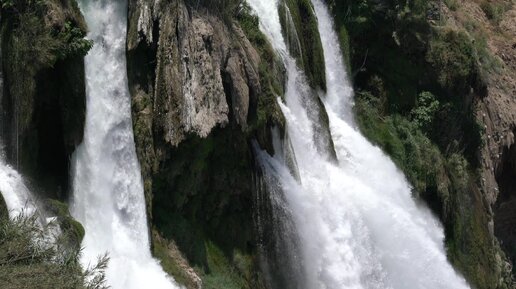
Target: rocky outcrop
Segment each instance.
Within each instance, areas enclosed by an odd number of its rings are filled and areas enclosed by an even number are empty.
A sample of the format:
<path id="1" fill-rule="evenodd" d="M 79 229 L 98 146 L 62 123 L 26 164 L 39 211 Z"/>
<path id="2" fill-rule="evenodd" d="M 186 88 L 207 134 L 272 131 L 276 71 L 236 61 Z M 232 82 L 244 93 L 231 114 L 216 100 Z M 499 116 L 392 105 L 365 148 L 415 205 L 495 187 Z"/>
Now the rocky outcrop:
<path id="1" fill-rule="evenodd" d="M 9 162 L 36 184 L 47 196 L 64 199 L 68 188 L 68 177 L 69 161 L 75 148 L 82 140 L 85 115 L 85 92 L 83 55 L 91 48 L 91 43 L 84 39 L 86 28 L 83 18 L 75 0 L 58 1 L 54 0 L 27 2 L 20 1 L 2 6 L 2 54 L 5 85 L 3 91 L 2 106 L 4 115 L 2 121 L 3 140 L 6 145 L 6 151 Z"/>
<path id="2" fill-rule="evenodd" d="M 231 262 L 236 250 L 253 257 L 256 253 L 256 239 L 253 226 L 253 183 L 254 163 L 251 140 L 256 139 L 265 149 L 272 150 L 270 127 L 275 126 L 283 127 L 282 118 L 276 99 L 283 94 L 283 71 L 265 38 L 258 29 L 258 20 L 244 11 L 228 18 L 221 15 L 210 4 L 192 5 L 181 0 L 167 1 L 131 0 L 129 4 L 129 17 L 127 46 L 129 86 L 133 102 L 133 122 L 137 152 L 141 164 L 149 215 L 152 223 L 163 237 L 173 241 L 192 265 L 206 269 L 207 274 L 212 270 L 213 246 L 220 247 Z M 252 262 L 251 269 L 241 270 L 242 274 L 250 274 L 247 281 L 253 289 L 259 285 L 258 262 Z"/>
<path id="3" fill-rule="evenodd" d="M 279 3 L 280 22 L 282 26 L 282 32 L 287 44 L 290 55 L 296 59 L 299 67 L 303 70 L 310 85 L 300 96 L 310 118 L 313 124 L 314 136 L 314 142 L 317 146 L 318 151 L 329 159 L 333 161 L 337 159 L 333 141 L 330 133 L 328 115 L 318 92 L 326 90 L 326 79 L 324 58 L 322 45 L 318 29 L 317 19 L 314 13 L 312 5 L 310 1 L 302 0 L 298 1 L 286 0 Z"/>
<path id="4" fill-rule="evenodd" d="M 492 31 L 489 41 L 490 50 L 499 60 L 501 65 L 499 73 L 492 74 L 487 96 L 479 101 L 477 109 L 477 116 L 479 123 L 485 128 L 485 144 L 480 151 L 481 167 L 481 186 L 490 214 L 490 232 L 495 235 L 508 257 L 512 262 L 513 275 L 515 271 L 516 259 L 516 217 L 514 210 L 516 203 L 516 145 L 515 140 L 516 124 L 516 40 L 516 7 L 514 3 L 504 14 L 497 25 L 493 24 L 482 11 L 474 10 L 476 6 L 468 5 L 474 14 L 480 15 L 478 18 L 488 30 Z M 503 259 L 499 262 L 506 268 L 511 268 Z M 499 34 L 497 29 L 501 29 L 503 33 Z"/>
<path id="5" fill-rule="evenodd" d="M 130 22 L 136 24 L 130 26 L 128 45 L 129 55 L 136 53 L 139 47 L 146 46 L 154 50 L 155 67 L 148 67 L 155 76 L 151 83 L 147 84 L 148 91 L 144 91 L 141 86 L 135 89 L 136 99 L 146 97 L 152 99 L 153 108 L 158 110 L 159 117 L 153 121 L 153 127 L 164 132 L 164 140 L 174 146 L 179 144 L 189 134 L 195 134 L 205 138 L 216 125 L 225 126 L 229 120 L 229 107 L 237 124 L 246 129 L 249 107 L 254 102 L 261 91 L 258 73 L 260 57 L 238 26 L 233 25 L 229 27 L 220 19 L 212 15 L 200 15 L 196 10 L 189 10 L 185 4 L 180 1 L 169 3 L 154 2 L 152 6 L 144 1 L 134 1 L 130 10 Z"/>

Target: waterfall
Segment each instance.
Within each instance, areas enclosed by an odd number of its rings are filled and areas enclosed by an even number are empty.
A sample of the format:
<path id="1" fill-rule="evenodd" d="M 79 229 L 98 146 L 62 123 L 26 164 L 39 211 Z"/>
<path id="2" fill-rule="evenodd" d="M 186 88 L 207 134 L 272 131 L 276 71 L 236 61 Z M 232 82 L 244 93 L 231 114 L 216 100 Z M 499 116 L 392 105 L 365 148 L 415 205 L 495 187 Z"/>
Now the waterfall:
<path id="1" fill-rule="evenodd" d="M 106 274 L 108 285 L 115 289 L 168 288 L 179 288 L 172 279 L 166 275 L 156 260 L 152 258 L 150 251 L 149 229 L 147 224 L 145 200 L 139 164 L 136 156 L 131 119 L 131 102 L 128 89 L 125 53 L 127 12 L 127 3 L 123 1 L 114 1 L 104 0 L 94 1 L 84 0 L 79 4 L 90 29 L 88 37 L 94 41 L 94 46 L 85 59 L 87 90 L 87 107 L 85 131 L 83 143 L 77 148 L 72 161 L 73 186 L 72 215 L 84 225 L 86 233 L 83 243 L 84 249 L 82 262 L 86 265 L 95 262 L 98 256 L 108 252 L 110 259 Z"/>
<path id="2" fill-rule="evenodd" d="M 14 169 L 10 166 L 6 164 L 3 153 L 0 151 L 0 191 L 6 203 L 10 218 L 14 218 L 22 214 L 26 216 L 30 216 L 36 212 L 36 206 L 29 190 L 26 185 L 22 176 Z"/>
<path id="3" fill-rule="evenodd" d="M 299 173 L 299 179 L 292 177 L 283 156 L 276 154 L 273 158 L 259 150 L 256 155 L 264 171 L 277 176 L 282 190 L 270 190 L 271 193 L 283 194 L 286 209 L 292 217 L 301 248 L 301 259 L 304 272 L 302 283 L 306 289 L 372 288 L 415 289 L 453 288 L 458 289 L 469 288 L 464 279 L 455 272 L 447 259 L 443 241 L 444 237 L 443 228 L 427 208 L 412 198 L 410 186 L 404 176 L 381 150 L 368 142 L 352 124 L 352 90 L 346 75 L 336 33 L 328 10 L 320 0 L 313 0 L 315 12 L 319 20 L 319 29 L 324 48 L 328 89 L 326 95 L 322 95 L 329 118 L 330 128 L 338 159 L 336 163 L 330 161 L 318 152 L 314 137 L 313 125 L 307 116 L 310 112 L 302 104 L 303 91 L 307 85 L 305 79 L 287 52 L 279 21 L 277 0 L 247 0 L 260 19 L 260 27 L 284 61 L 288 77 L 285 102 L 278 100 L 287 121 L 287 131 L 293 147 Z"/>

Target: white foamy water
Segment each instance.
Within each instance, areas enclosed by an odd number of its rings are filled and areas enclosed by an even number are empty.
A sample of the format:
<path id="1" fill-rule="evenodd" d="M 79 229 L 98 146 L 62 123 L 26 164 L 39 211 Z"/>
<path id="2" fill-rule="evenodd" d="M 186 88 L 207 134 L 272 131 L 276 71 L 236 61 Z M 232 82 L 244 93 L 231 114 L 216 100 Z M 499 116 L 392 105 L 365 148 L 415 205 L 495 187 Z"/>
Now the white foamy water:
<path id="1" fill-rule="evenodd" d="M 287 128 L 299 170 L 299 181 L 293 178 L 285 163 L 285 157 L 277 155 L 272 158 L 262 152 L 257 153 L 264 169 L 278 176 L 285 195 L 286 204 L 293 218 L 300 242 L 305 276 L 305 289 L 365 289 L 382 288 L 405 289 L 462 289 L 469 288 L 463 278 L 457 274 L 447 260 L 443 243 L 444 235 L 441 225 L 426 207 L 417 203 L 411 196 L 411 189 L 404 176 L 381 150 L 369 143 L 352 125 L 352 90 L 347 77 L 332 20 L 324 4 L 319 0 L 313 0 L 315 12 L 319 20 L 319 28 L 324 48 L 328 89 L 327 95 L 323 97 L 330 121 L 330 128 L 338 158 L 338 164 L 331 163 L 316 150 L 311 120 L 307 117 L 309 108 L 303 106 L 302 96 L 305 92 L 307 84 L 302 75 L 286 52 L 279 19 L 276 0 L 248 0 L 260 18 L 260 26 L 284 60 L 288 76 L 286 102 L 280 104 L 287 120 Z"/>
<path id="2" fill-rule="evenodd" d="M 29 190 L 25 184 L 23 177 L 13 168 L 5 163 L 4 158 L 0 150 L 0 191 L 6 203 L 10 218 L 15 218 L 20 215 L 30 216 L 36 212 L 36 207 Z"/>
<path id="3" fill-rule="evenodd" d="M 126 39 L 127 5 L 125 1 L 111 1 L 105 0 L 91 1 L 83 0 L 80 5 L 90 29 L 88 37 L 94 41 L 94 46 L 85 59 L 87 86 L 87 108 L 85 132 L 83 143 L 77 149 L 73 158 L 73 192 L 72 215 L 84 225 L 86 233 L 83 243 L 84 249 L 83 262 L 86 266 L 95 262 L 98 256 L 108 252 L 110 260 L 106 274 L 108 285 L 115 289 L 170 288 L 180 287 L 164 272 L 157 261 L 151 257 L 150 245 L 143 188 L 139 165 L 136 155 L 132 129 L 130 96 L 128 90 L 125 49 Z"/>

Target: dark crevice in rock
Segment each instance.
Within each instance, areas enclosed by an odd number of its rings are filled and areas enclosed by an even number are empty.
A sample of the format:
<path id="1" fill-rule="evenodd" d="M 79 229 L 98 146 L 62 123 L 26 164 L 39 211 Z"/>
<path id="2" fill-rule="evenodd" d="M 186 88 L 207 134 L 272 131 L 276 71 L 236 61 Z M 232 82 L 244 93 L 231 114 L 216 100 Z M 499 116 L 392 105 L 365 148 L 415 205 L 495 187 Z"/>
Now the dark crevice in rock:
<path id="1" fill-rule="evenodd" d="M 516 260 L 516 175 L 516 145 L 513 145 L 505 148 L 501 158 L 501 162 L 496 172 L 496 178 L 499 188 L 499 193 L 497 201 L 494 207 L 494 214 L 495 234 L 500 242 L 503 249 L 514 264 Z"/>

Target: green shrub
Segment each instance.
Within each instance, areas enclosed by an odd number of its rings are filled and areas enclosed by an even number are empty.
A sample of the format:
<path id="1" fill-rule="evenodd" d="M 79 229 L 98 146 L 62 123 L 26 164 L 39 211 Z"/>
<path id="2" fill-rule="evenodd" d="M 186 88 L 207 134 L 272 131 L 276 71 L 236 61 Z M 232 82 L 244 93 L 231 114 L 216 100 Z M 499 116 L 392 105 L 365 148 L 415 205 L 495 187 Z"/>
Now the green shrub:
<path id="1" fill-rule="evenodd" d="M 425 91 L 419 94 L 417 101 L 416 107 L 412 110 L 411 114 L 412 120 L 418 128 L 427 133 L 431 126 L 434 119 L 436 113 L 439 108 L 440 104 L 439 102 L 433 94 Z"/>
<path id="2" fill-rule="evenodd" d="M 453 11 L 456 11 L 458 8 L 458 4 L 457 0 L 445 0 L 444 2 L 449 9 Z"/>
<path id="3" fill-rule="evenodd" d="M 498 25 L 507 9 L 504 4 L 500 3 L 496 3 L 489 1 L 483 1 L 480 6 L 483 11 L 488 19 L 494 23 L 496 25 Z"/>
<path id="4" fill-rule="evenodd" d="M 86 33 L 78 27 L 74 26 L 70 21 L 67 21 L 64 26 L 63 30 L 58 33 L 58 39 L 60 39 L 61 45 L 57 51 L 58 59 L 65 59 L 69 57 L 84 56 L 89 52 L 93 45 L 93 41 L 91 40 L 85 39 Z"/>
<path id="5" fill-rule="evenodd" d="M 461 31 L 447 30 L 437 30 L 435 36 L 431 39 L 426 57 L 428 62 L 432 65 L 437 76 L 437 80 L 442 87 L 453 93 L 463 94 L 467 92 L 469 87 L 472 86 L 476 73 L 476 62 L 475 51 L 472 43 L 472 39 L 465 33 Z"/>
<path id="6" fill-rule="evenodd" d="M 101 257 L 96 265 L 85 270 L 80 267 L 79 259 L 81 252 L 79 247 L 69 247 L 66 238 L 62 238 L 62 235 L 55 235 L 52 223 L 43 226 L 35 216 L 25 216 L 21 215 L 12 220 L 0 219 L 0 277 L 0 288 L 33 288 L 37 283 L 37 288 L 46 289 L 70 289 L 74 288 L 81 289 L 106 289 L 104 272 L 108 261 L 108 257 Z"/>

